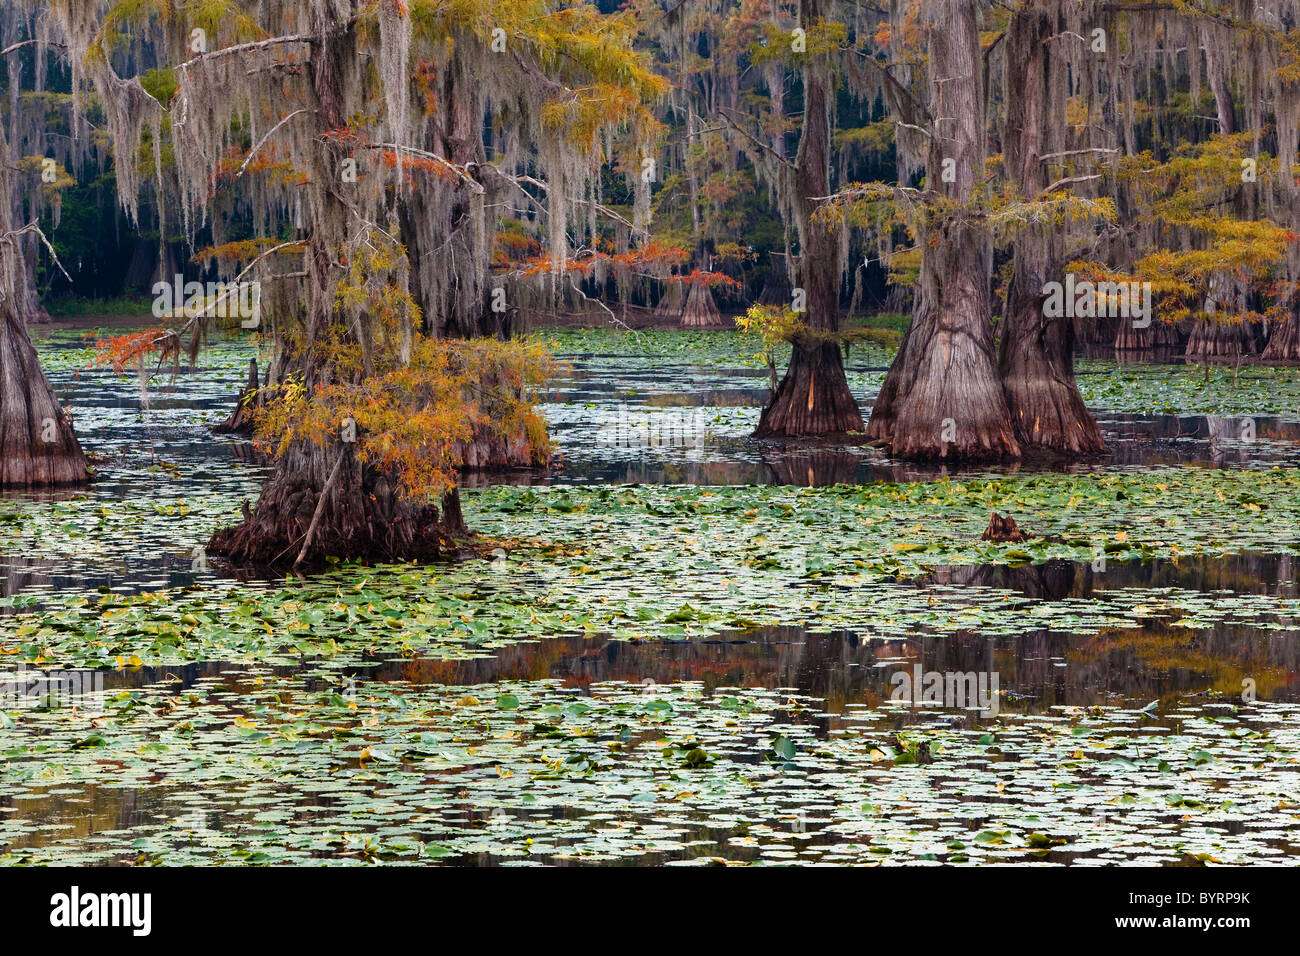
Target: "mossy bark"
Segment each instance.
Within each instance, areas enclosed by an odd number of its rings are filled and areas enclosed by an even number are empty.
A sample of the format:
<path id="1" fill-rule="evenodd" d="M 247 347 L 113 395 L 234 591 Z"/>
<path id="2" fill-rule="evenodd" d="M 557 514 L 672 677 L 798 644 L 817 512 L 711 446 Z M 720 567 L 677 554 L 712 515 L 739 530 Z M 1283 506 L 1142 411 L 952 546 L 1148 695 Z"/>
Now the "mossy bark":
<path id="1" fill-rule="evenodd" d="M 275 473 L 263 489 L 254 510 L 245 503 L 243 523 L 214 533 L 207 545 L 208 553 L 239 563 L 271 567 L 300 563 L 316 567 L 328 557 L 388 561 L 435 558 L 446 554 L 466 531 L 455 490 L 443 498 L 442 507 L 404 499 L 392 478 L 358 463 L 353 453 L 354 444 L 339 442 L 318 445 L 309 441 L 294 442 L 278 461 Z"/>

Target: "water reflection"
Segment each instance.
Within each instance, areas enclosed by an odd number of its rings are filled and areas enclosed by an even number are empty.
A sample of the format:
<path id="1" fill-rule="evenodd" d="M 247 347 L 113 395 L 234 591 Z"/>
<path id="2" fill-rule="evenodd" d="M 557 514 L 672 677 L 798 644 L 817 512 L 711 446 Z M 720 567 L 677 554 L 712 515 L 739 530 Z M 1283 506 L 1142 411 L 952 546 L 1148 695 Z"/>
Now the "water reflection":
<path id="1" fill-rule="evenodd" d="M 999 710 L 1040 714 L 1055 706 L 1138 705 L 1159 701 L 1159 711 L 1224 695 L 1239 700 L 1246 679 L 1261 700 L 1300 702 L 1300 622 L 1284 631 L 1225 621 L 1195 631 L 1155 617 L 1129 628 L 1111 628 L 1088 638 L 1046 630 L 993 638 L 964 633 L 891 640 L 868 639 L 852 631 L 818 632 L 799 627 L 773 627 L 726 632 L 714 640 L 629 642 L 602 636 L 555 638 L 501 647 L 489 658 L 470 660 L 406 659 L 317 676 L 317 666 L 261 669 L 285 676 L 306 676 L 308 689 L 338 688 L 350 680 L 359 696 L 385 682 L 463 686 L 513 681 L 556 681 L 580 695 L 607 681 L 640 684 L 651 694 L 656 686 L 698 681 L 709 694 L 736 687 L 774 689 L 825 700 L 822 730 L 836 729 L 856 708 L 879 708 L 895 695 L 893 679 L 900 670 L 956 674 L 995 674 L 1002 697 Z M 175 694 L 201 681 L 216 681 L 237 700 L 255 677 L 244 665 L 207 662 L 162 668 L 142 667 L 104 672 L 104 690 L 139 689 L 164 681 Z M 950 707 L 952 720 L 962 723 L 975 717 L 968 709 Z"/>
<path id="2" fill-rule="evenodd" d="M 1056 559 L 1041 564 L 1016 567 L 1001 565 L 956 566 L 936 568 L 933 573 L 916 581 L 917 586 L 946 585 L 991 587 L 1013 590 L 1036 599 L 1052 601 L 1094 597 L 1100 592 L 1125 588 L 1173 588 L 1203 592 L 1255 593 L 1286 597 L 1297 597 L 1297 573 L 1300 569 L 1300 559 L 1292 555 L 1246 552 L 1218 557 L 1191 554 L 1174 559 L 1156 559 L 1144 562 L 1075 562 Z"/>

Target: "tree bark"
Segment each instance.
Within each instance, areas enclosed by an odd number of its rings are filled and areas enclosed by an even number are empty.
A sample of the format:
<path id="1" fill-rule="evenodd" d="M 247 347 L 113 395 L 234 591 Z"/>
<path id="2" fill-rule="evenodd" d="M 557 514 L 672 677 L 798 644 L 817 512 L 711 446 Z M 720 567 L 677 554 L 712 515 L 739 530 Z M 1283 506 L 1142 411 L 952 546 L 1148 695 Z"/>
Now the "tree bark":
<path id="1" fill-rule="evenodd" d="M 274 474 L 262 491 L 254 510 L 244 504 L 244 523 L 215 532 L 207 546 L 208 553 L 239 563 L 270 567 L 294 564 L 319 565 L 326 557 L 393 561 L 434 558 L 447 554 L 456 536 L 466 533 L 457 503 L 439 508 L 431 504 L 410 501 L 400 496 L 395 480 L 357 463 L 350 444 L 335 442 L 319 445 L 309 441 L 295 441 L 279 460 Z"/>
<path id="2" fill-rule="evenodd" d="M 703 283 L 692 283 L 687 294 L 681 318 L 682 326 L 688 328 L 720 328 L 724 324 L 722 315 L 707 284 Z"/>
<path id="3" fill-rule="evenodd" d="M 992 243 L 986 223 L 967 205 L 975 193 L 977 176 L 982 177 L 985 157 L 983 81 L 976 12 L 973 4 L 938 3 L 934 4 L 929 41 L 932 114 L 936 119 L 927 160 L 925 202 L 930 208 L 947 198 L 956 204 L 951 212 L 935 216 L 919 237 L 922 254 L 916 313 L 873 408 L 867 434 L 897 458 L 962 462 L 1019 458 L 1020 451 L 996 366 L 988 286 Z"/>
<path id="4" fill-rule="evenodd" d="M 1200 34 L 1206 57 L 1206 70 L 1210 87 L 1215 100 L 1220 134 L 1229 135 L 1237 133 L 1237 122 L 1233 100 L 1227 84 L 1227 78 L 1215 45 L 1208 28 L 1202 27 Z"/>
<path id="5" fill-rule="evenodd" d="M 1199 319 L 1194 323 L 1185 351 L 1185 358 L 1196 360 L 1253 355 L 1256 351 L 1254 331 L 1249 323 L 1242 321 L 1216 321 L 1212 319 Z"/>
<path id="6" fill-rule="evenodd" d="M 1007 289 L 1000 332 L 999 370 L 1012 423 L 1023 451 L 1035 449 L 1076 456 L 1100 453 L 1105 447 L 1099 427 L 1083 401 L 1075 382 L 1073 363 L 1074 339 L 1073 320 L 1067 317 L 1049 317 L 1044 314 L 1042 289 L 1047 280 L 1060 281 L 1063 255 L 1061 238 L 1052 226 L 1033 225 L 1020 232 L 1015 241 L 1013 275 Z M 1052 59 L 1053 38 L 1064 29 L 1061 6 L 1036 0 L 1023 4 L 1013 16 L 1004 41 L 1006 108 L 1003 148 L 1008 173 L 1026 200 L 1033 200 L 1048 186 L 1042 156 L 1063 149 L 1064 90 L 1069 81 L 1063 64 Z"/>
<path id="7" fill-rule="evenodd" d="M 304 564 L 317 564 L 326 557 L 390 560 L 431 558 L 445 553 L 455 535 L 465 532 L 454 494 L 445 509 L 403 497 L 396 476 L 378 472 L 356 460 L 355 444 L 331 438 L 318 443 L 305 439 L 294 440 L 279 459 L 254 508 L 245 503 L 243 523 L 214 533 L 207 547 L 210 552 L 241 564 L 272 565 L 291 563 L 300 552 Z M 334 332 L 338 319 L 334 297 L 339 281 L 336 249 L 331 248 L 325 237 L 343 234 L 353 217 L 333 186 L 339 164 L 338 148 L 324 135 L 318 135 L 315 151 L 304 158 L 311 170 L 312 201 L 322 222 L 313 223 L 305 253 L 307 298 L 301 342 L 289 360 L 308 393 L 336 373 L 318 345 Z M 353 28 L 324 17 L 311 25 L 316 38 L 307 70 L 320 132 L 341 127 L 347 115 L 344 79 L 357 55 Z M 367 329 L 346 322 L 344 333 L 368 349 Z"/>
<path id="8" fill-rule="evenodd" d="M 23 318 L 11 300 L 0 304 L 0 488 L 19 487 L 31 488 L 86 484 L 89 475 L 87 459 L 41 367 Z"/>
<path id="9" fill-rule="evenodd" d="M 794 343 L 790 364 L 770 404 L 762 410 L 755 438 L 814 436 L 860 432 L 864 428 L 861 413 L 846 380 L 841 353 L 834 336 L 839 330 L 839 296 L 840 252 L 837 234 L 812 218 L 821 197 L 829 196 L 830 96 L 831 84 L 824 65 L 809 56 L 803 69 L 804 97 L 804 122 L 792 177 L 792 206 L 800 237 L 799 274 L 806 297 L 808 336 Z M 807 26 L 825 17 L 824 0 L 800 0 L 800 22 Z"/>
<path id="10" fill-rule="evenodd" d="M 1296 305 L 1284 319 L 1273 327 L 1266 347 L 1260 357 L 1267 361 L 1300 361 L 1300 314 L 1297 310 L 1300 305 Z"/>
<path id="11" fill-rule="evenodd" d="M 508 338 L 512 334 L 511 311 L 494 312 L 487 301 L 491 284 L 489 249 L 475 219 L 485 214 L 474 206 L 485 198 L 472 194 L 466 183 L 458 179 L 447 181 L 434 174 L 426 174 L 398 198 L 399 223 L 408 252 L 411 294 L 423 311 L 426 330 L 429 335 L 468 338 L 478 336 Z M 478 170 L 486 159 L 481 132 L 482 119 L 475 95 L 465 95 L 454 69 L 447 66 L 438 89 L 438 112 L 428 126 L 426 149 L 457 166 L 470 169 L 484 188 L 493 194 L 505 187 L 495 176 L 478 177 Z"/>
<path id="12" fill-rule="evenodd" d="M 1114 343 L 1114 348 L 1119 351 L 1165 349 L 1171 349 L 1177 347 L 1179 343 L 1178 329 L 1170 323 L 1152 319 L 1149 325 L 1141 327 L 1135 326 L 1132 320 L 1122 319 L 1119 324 Z"/>
<path id="13" fill-rule="evenodd" d="M 8 142 L 0 125 L 0 487 L 31 488 L 86 484 L 89 475 L 86 457 L 42 369 L 27 330 L 28 321 L 40 313 L 29 313 L 35 300 L 35 287 L 24 253 L 24 235 L 14 235 L 13 212 L 13 169 Z"/>

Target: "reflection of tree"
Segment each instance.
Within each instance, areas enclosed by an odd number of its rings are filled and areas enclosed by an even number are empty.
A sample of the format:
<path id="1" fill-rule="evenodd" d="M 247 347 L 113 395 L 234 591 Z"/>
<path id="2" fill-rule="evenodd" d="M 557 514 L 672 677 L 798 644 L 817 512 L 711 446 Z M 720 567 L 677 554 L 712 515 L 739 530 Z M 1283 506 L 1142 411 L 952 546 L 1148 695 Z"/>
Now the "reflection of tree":
<path id="1" fill-rule="evenodd" d="M 7 597 L 19 594 L 37 588 L 48 589 L 58 581 L 54 571 L 56 565 L 55 560 L 9 555 L 0 555 L 0 595 Z"/>
<path id="2" fill-rule="evenodd" d="M 1300 668 L 1300 643 L 1264 639 L 1262 632 L 1247 625 L 1221 624 L 1205 631 L 1174 627 L 1166 620 L 1152 619 L 1130 629 L 1112 629 L 1091 637 L 1041 630 L 1015 636 L 992 638 L 967 632 L 884 641 L 865 639 L 852 632 L 812 633 L 798 627 L 774 627 L 722 634 L 722 640 L 636 643 L 575 637 L 513 645 L 496 651 L 494 658 L 455 662 L 409 661 L 386 665 L 372 677 L 454 685 L 484 684 L 504 680 L 554 680 L 583 693 L 594 683 L 617 681 L 646 685 L 646 693 L 654 693 L 654 685 L 698 681 L 706 693 L 724 692 L 727 687 L 795 688 L 801 694 L 825 699 L 829 719 L 815 718 L 826 730 L 840 725 L 849 706 L 878 708 L 892 697 L 891 676 L 900 668 L 947 673 L 998 673 L 1002 710 L 1039 712 L 1051 706 L 1144 705 L 1152 699 L 1199 695 L 1211 690 L 1237 698 L 1243 677 L 1254 678 L 1260 698 L 1287 696 L 1286 674 Z M 1083 574 L 1070 583 L 1061 562 L 1029 585 L 1058 600 L 1090 586 Z M 968 716 L 954 711 L 955 721 Z"/>
<path id="3" fill-rule="evenodd" d="M 1300 648 L 1295 641 L 1261 641 L 1258 632 L 1247 626 L 1218 623 L 1208 630 L 1173 627 L 1165 621 L 1147 620 L 1140 629 L 1108 630 L 1069 652 L 1070 669 L 1094 686 L 1116 692 L 1115 684 L 1128 685 L 1121 692 L 1131 695 L 1140 688 L 1153 699 L 1170 702 L 1179 698 L 1213 692 L 1227 696 L 1232 702 L 1240 702 L 1244 679 L 1254 680 L 1255 694 L 1268 700 L 1288 685 L 1288 672 L 1294 672 L 1300 663 Z M 1141 675 L 1141 682 L 1132 686 L 1132 675 Z"/>
<path id="4" fill-rule="evenodd" d="M 18 857 L 22 848 L 37 849 L 87 841 L 109 831 L 126 831 L 176 816 L 176 806 L 165 804 L 163 791 L 90 785 L 60 792 L 42 793 L 39 799 L 22 799 L 21 818 L 26 830 L 10 837 L 6 850 Z M 132 863 L 137 852 L 124 845 L 120 863 Z M 0 797 L 0 808 L 16 806 L 14 797 Z"/>
<path id="5" fill-rule="evenodd" d="M 771 470 L 774 483 L 804 487 L 820 487 L 843 483 L 855 483 L 864 460 L 861 456 L 842 449 L 809 447 L 795 450 L 771 451 L 763 453 L 763 462 Z"/>
<path id="6" fill-rule="evenodd" d="M 1088 596 L 1092 591 L 1090 566 L 1060 559 L 1053 559 L 1042 564 L 1017 567 L 1001 565 L 946 566 L 937 568 L 923 579 L 921 583 L 978 587 L 987 587 L 1018 591 L 1032 598 L 1055 601 L 1070 597 Z"/>
<path id="7" fill-rule="evenodd" d="M 1285 597 L 1297 595 L 1294 569 L 1297 562 L 1293 555 L 1245 552 L 1226 556 L 1187 555 L 1174 559 L 1159 559 L 1143 562 L 1107 562 L 1103 565 L 1054 559 L 1041 564 L 1016 567 L 1000 565 L 946 566 L 936 568 L 917 583 L 924 585 L 948 585 L 998 588 L 1017 591 L 1031 598 L 1054 601 L 1070 598 L 1091 598 L 1096 592 L 1122 588 L 1173 588 L 1201 592 L 1225 590 L 1241 593 L 1262 593 Z"/>
<path id="8" fill-rule="evenodd" d="M 1112 361 L 1120 365 L 1131 365 L 1172 364 L 1177 357 L 1178 350 L 1175 345 L 1167 344 L 1154 348 L 1132 348 L 1116 349 L 1112 341 L 1102 344 L 1085 343 L 1081 353 L 1089 360 Z M 1118 324 L 1113 327 L 1118 329 Z"/>
<path id="9" fill-rule="evenodd" d="M 872 460 L 870 470 L 870 480 L 898 482 L 929 482 L 948 477 L 955 477 L 963 474 L 978 475 L 986 473 L 990 469 L 949 467 L 944 465 L 920 463 L 906 463 L 894 460 L 878 461 Z M 1022 468 L 1020 461 L 1001 462 L 996 468 L 997 473 L 1008 476 L 1018 474 Z M 1084 469 L 1085 465 L 1080 464 L 1054 469 L 1069 471 L 1075 468 Z"/>

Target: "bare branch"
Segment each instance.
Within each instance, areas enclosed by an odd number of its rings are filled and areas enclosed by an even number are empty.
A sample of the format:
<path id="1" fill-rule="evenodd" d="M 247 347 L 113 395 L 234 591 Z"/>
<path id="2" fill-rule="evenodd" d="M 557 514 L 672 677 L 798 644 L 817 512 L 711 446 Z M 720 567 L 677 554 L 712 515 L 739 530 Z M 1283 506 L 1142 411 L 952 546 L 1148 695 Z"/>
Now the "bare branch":
<path id="1" fill-rule="evenodd" d="M 254 156 L 273 134 L 295 116 L 307 112 L 317 112 L 306 108 L 301 108 L 287 115 L 271 128 L 252 149 L 239 168 L 234 180 L 237 180 L 242 176 Z"/>
<path id="2" fill-rule="evenodd" d="M 1038 158 L 1042 161 L 1069 156 L 1086 154 L 1091 153 L 1119 153 L 1121 149 L 1115 148 L 1094 147 L 1081 149 L 1063 151 L 1042 155 Z"/>
<path id="3" fill-rule="evenodd" d="M 315 42 L 315 38 L 309 34 L 297 34 L 274 37 L 265 40 L 242 43 L 200 54 L 178 65 L 177 69 L 185 71 L 191 66 L 206 60 L 210 60 L 226 56 L 270 47 L 275 45 L 291 43 L 304 43 L 311 44 Z"/>
<path id="4" fill-rule="evenodd" d="M 6 55 L 28 45 L 33 45 L 43 42 L 37 39 L 29 39 L 14 43 L 0 51 L 0 56 Z M 50 41 L 45 41 L 46 45 L 66 49 L 66 44 L 60 42 Z"/>
<path id="5" fill-rule="evenodd" d="M 724 108 L 719 107 L 715 115 L 726 123 L 733 129 L 738 132 L 751 142 L 772 156 L 786 168 L 792 171 L 796 168 L 794 164 L 786 158 L 777 153 L 774 148 L 758 139 L 725 114 Z"/>
<path id="6" fill-rule="evenodd" d="M 587 296 L 574 282 L 572 275 L 568 275 L 568 280 L 571 288 L 586 302 L 591 302 L 597 305 L 608 314 L 613 321 L 628 331 L 632 333 L 634 337 L 639 337 L 637 332 L 617 317 L 607 305 L 599 299 L 593 299 Z"/>
<path id="7" fill-rule="evenodd" d="M 1044 195 L 1066 185 L 1103 178 L 1098 174 L 1070 177 L 1058 180 L 1044 189 L 1040 195 Z"/>
<path id="8" fill-rule="evenodd" d="M 485 193 L 484 187 L 467 171 L 469 167 L 462 167 L 436 154 L 410 146 L 405 146 L 394 143 L 371 144 L 368 148 L 377 149 L 390 149 L 400 152 L 408 153 L 417 157 L 438 163 L 453 172 L 477 194 Z"/>
<path id="9" fill-rule="evenodd" d="M 53 261 L 69 282 L 73 281 L 59 259 L 52 245 L 44 233 L 39 227 L 38 222 L 34 221 L 20 229 L 8 232 L 0 237 L 1 242 L 33 231 L 40 239 L 47 249 Z"/>

